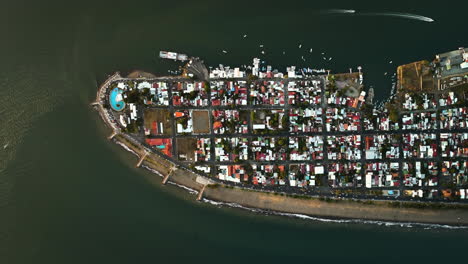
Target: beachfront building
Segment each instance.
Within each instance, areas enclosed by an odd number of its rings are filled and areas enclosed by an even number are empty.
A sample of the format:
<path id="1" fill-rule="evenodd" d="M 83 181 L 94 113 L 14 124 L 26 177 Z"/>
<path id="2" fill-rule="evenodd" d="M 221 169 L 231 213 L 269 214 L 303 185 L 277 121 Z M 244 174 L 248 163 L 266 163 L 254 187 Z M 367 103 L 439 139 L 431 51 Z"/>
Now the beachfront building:
<path id="1" fill-rule="evenodd" d="M 331 163 L 327 166 L 329 186 L 334 187 L 363 187 L 363 181 L 361 173 L 362 166 L 360 162 L 346 162 L 344 163 Z"/>
<path id="2" fill-rule="evenodd" d="M 237 183 L 244 182 L 248 182 L 249 180 L 249 174 L 247 174 L 247 167 L 242 165 L 219 165 L 221 166 L 216 166 L 216 175 L 218 179 Z"/>
<path id="3" fill-rule="evenodd" d="M 252 167 L 253 172 L 252 175 L 252 183 L 255 185 L 269 185 L 273 186 L 280 185 L 285 185 L 286 172 L 285 171 L 285 165 L 259 164 L 253 164 Z"/>
<path id="4" fill-rule="evenodd" d="M 404 162 L 402 170 L 403 178 L 403 184 L 408 187 L 412 187 L 419 186 L 417 187 L 428 186 L 437 186 L 439 181 L 438 176 L 438 167 L 437 162 L 419 161 L 413 162 Z"/>
<path id="5" fill-rule="evenodd" d="M 400 186 L 399 167 L 399 162 L 374 162 L 372 163 L 365 163 L 365 184 L 366 188 L 387 187 L 396 187 Z"/>
<path id="6" fill-rule="evenodd" d="M 291 164 L 289 168 L 289 182 L 290 186 L 295 187 L 321 186 L 321 179 L 325 173 L 325 169 L 323 165 L 319 163 L 315 164 Z"/>

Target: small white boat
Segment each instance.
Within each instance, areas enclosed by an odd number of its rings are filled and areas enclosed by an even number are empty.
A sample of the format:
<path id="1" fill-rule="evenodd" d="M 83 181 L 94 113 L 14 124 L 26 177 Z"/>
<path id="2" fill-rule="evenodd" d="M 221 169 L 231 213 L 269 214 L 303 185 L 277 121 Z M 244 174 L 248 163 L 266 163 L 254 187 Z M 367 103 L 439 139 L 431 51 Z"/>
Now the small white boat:
<path id="1" fill-rule="evenodd" d="M 284 50 L 283 53 L 284 56 L 286 54 Z"/>
<path id="2" fill-rule="evenodd" d="M 385 77 L 388 73 L 386 72 L 384 73 Z"/>
<path id="3" fill-rule="evenodd" d="M 246 33 L 244 36 L 243 34 L 243 38 L 246 38 L 247 37 Z"/>
<path id="4" fill-rule="evenodd" d="M 394 62 L 392 61 L 388 62 L 391 64 Z"/>
<path id="5" fill-rule="evenodd" d="M 265 51 L 261 51 L 262 54 L 265 54 Z"/>
<path id="6" fill-rule="evenodd" d="M 260 44 L 259 47 L 264 47 L 264 45 L 262 44 Z"/>
<path id="7" fill-rule="evenodd" d="M 9 143 L 8 143 L 4 145 L 3 148 L 4 149 L 6 149 L 9 145 Z"/>
<path id="8" fill-rule="evenodd" d="M 225 50 L 221 51 L 226 54 L 228 52 Z"/>
<path id="9" fill-rule="evenodd" d="M 302 46 L 302 44 L 299 44 L 299 48 L 303 47 Z"/>
<path id="10" fill-rule="evenodd" d="M 313 51 L 313 49 L 311 47 L 309 52 L 312 53 Z"/>
<path id="11" fill-rule="evenodd" d="M 327 60 L 327 58 L 323 57 L 324 60 Z"/>
<path id="12" fill-rule="evenodd" d="M 328 57 L 330 58 L 327 60 L 331 61 L 332 59 L 332 57 Z"/>

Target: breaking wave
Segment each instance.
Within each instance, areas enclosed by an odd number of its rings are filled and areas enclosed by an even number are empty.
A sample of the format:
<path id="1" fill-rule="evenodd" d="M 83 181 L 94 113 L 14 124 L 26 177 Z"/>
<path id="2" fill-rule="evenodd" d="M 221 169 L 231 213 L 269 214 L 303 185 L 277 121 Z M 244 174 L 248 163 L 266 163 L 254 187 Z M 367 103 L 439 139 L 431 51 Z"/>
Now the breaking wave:
<path id="1" fill-rule="evenodd" d="M 168 183 L 175 186 L 179 187 L 187 191 L 191 194 L 197 194 L 200 192 L 196 190 L 185 186 L 180 184 L 178 184 L 169 180 L 166 182 Z"/>
<path id="2" fill-rule="evenodd" d="M 119 145 L 129 152 L 137 156 L 139 156 L 136 152 L 131 149 L 124 144 L 117 140 L 114 142 Z"/>
<path id="3" fill-rule="evenodd" d="M 191 194 L 197 194 L 200 192 L 198 191 L 193 189 L 185 186 L 183 185 L 178 184 L 169 180 L 168 179 L 167 183 L 178 187 L 183 189 L 187 191 Z M 153 169 L 145 165 L 140 166 L 143 168 L 144 168 L 153 173 L 156 174 L 161 177 L 164 178 L 164 175 Z"/>
<path id="4" fill-rule="evenodd" d="M 416 227 L 427 229 L 468 229 L 468 226 L 456 226 L 440 224 L 430 224 L 410 222 L 402 222 L 380 221 L 375 220 L 353 219 L 336 219 L 316 217 L 302 214 L 288 213 L 256 208 L 247 207 L 236 203 L 222 202 L 203 198 L 202 201 L 216 206 L 225 206 L 233 208 L 237 208 L 257 213 L 268 215 L 273 215 L 290 217 L 326 223 L 334 223 L 369 224 L 388 227 L 395 227 L 393 226 L 409 228 Z M 176 186 L 185 190 L 192 194 L 198 194 L 199 191 L 180 184 L 178 184 L 169 180 L 167 183 Z M 161 173 L 147 166 L 143 165 L 141 167 L 161 177 L 165 177 Z M 126 149 L 128 151 L 138 156 L 139 155 L 119 141 L 114 142 Z"/>
<path id="5" fill-rule="evenodd" d="M 333 219 L 317 217 L 301 214 L 287 213 L 255 208 L 246 207 L 236 203 L 221 202 L 207 199 L 203 197 L 202 201 L 217 206 L 225 206 L 247 210 L 252 212 L 264 214 L 269 215 L 274 215 L 291 217 L 321 222 L 330 223 L 345 223 L 366 224 L 370 224 L 389 227 L 393 227 L 393 226 L 410 228 L 413 227 L 418 227 L 426 229 L 435 229 L 439 228 L 448 229 L 467 229 L 467 226 L 456 226 L 440 224 L 435 224 L 415 223 L 411 222 L 407 223 L 401 222 L 379 221 L 375 220 L 353 219 Z"/>
<path id="6" fill-rule="evenodd" d="M 146 169 L 155 174 L 156 174 L 161 177 L 164 178 L 164 175 L 157 171 L 143 164 L 141 167 Z"/>

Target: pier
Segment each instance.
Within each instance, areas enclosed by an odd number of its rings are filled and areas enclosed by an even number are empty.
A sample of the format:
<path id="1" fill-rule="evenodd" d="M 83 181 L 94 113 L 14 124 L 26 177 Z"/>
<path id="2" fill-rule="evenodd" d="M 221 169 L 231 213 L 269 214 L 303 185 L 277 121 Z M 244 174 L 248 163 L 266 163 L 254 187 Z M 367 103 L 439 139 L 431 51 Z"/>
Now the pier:
<path id="1" fill-rule="evenodd" d="M 203 196 L 204 191 L 207 185 L 203 185 L 202 189 L 200 190 L 197 197 L 197 201 L 201 201 L 201 200 Z"/>
<path id="2" fill-rule="evenodd" d="M 173 171 L 174 170 L 176 169 L 174 167 L 172 168 L 171 169 L 167 175 L 163 178 L 162 183 L 164 185 L 166 184 L 170 176 L 170 175 Z"/>
<path id="3" fill-rule="evenodd" d="M 147 157 L 148 153 L 146 152 L 145 151 L 144 155 L 142 155 L 140 159 L 136 165 L 137 168 L 140 167 L 145 158 Z"/>
<path id="4" fill-rule="evenodd" d="M 108 137 L 108 140 L 112 140 L 118 133 L 115 131 Z"/>

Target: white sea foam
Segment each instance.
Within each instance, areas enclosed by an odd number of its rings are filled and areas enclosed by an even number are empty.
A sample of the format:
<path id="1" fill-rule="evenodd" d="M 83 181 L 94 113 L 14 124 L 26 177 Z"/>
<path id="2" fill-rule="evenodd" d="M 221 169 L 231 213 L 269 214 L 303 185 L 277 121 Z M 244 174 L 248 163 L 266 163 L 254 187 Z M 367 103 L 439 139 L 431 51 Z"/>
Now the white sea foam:
<path id="1" fill-rule="evenodd" d="M 197 190 L 187 187 L 183 185 L 178 184 L 169 180 L 166 182 L 172 185 L 174 185 L 188 191 L 191 194 L 198 194 L 199 192 Z"/>
<path id="2" fill-rule="evenodd" d="M 114 141 L 117 142 L 115 143 L 121 146 L 126 150 L 137 156 L 139 156 L 138 154 L 124 144 L 118 141 Z"/>
<path id="3" fill-rule="evenodd" d="M 420 227 L 426 229 L 435 229 L 439 228 L 450 229 L 467 229 L 467 226 L 457 226 L 438 224 L 430 224 L 409 222 L 409 223 L 398 222 L 384 221 L 370 220 L 358 219 L 333 219 L 317 217 L 301 214 L 287 213 L 269 210 L 248 207 L 235 203 L 224 202 L 211 200 L 209 199 L 203 198 L 202 201 L 219 207 L 224 206 L 246 210 L 257 213 L 260 213 L 270 215 L 275 215 L 291 217 L 314 221 L 322 222 L 335 223 L 345 223 L 368 224 L 391 227 L 393 226 L 397 226 L 409 228 L 414 227 Z M 187 191 L 191 194 L 198 194 L 199 191 L 180 184 L 178 184 L 169 180 L 167 183 L 178 187 L 183 189 Z M 153 169 L 142 164 L 142 167 L 160 176 L 161 177 L 165 176 Z M 131 152 L 136 155 L 136 153 L 120 142 L 117 141 L 115 142 L 123 147 L 128 151 Z"/>
<path id="4" fill-rule="evenodd" d="M 198 191 L 191 188 L 187 187 L 183 185 L 178 184 L 169 180 L 168 179 L 167 183 L 173 185 L 174 185 L 183 189 L 187 191 L 191 194 L 196 194 L 200 193 Z M 153 173 L 154 173 L 163 178 L 164 178 L 164 175 L 153 169 L 147 166 L 143 165 L 141 167 L 146 169 Z"/>
<path id="5" fill-rule="evenodd" d="M 389 227 L 396 226 L 409 228 L 414 227 L 421 227 L 425 229 L 434 229 L 438 228 L 451 229 L 467 229 L 468 227 L 464 226 L 455 226 L 439 224 L 435 224 L 415 223 L 412 222 L 408 223 L 399 222 L 381 221 L 374 220 L 354 219 L 332 219 L 317 217 L 310 216 L 302 214 L 287 213 L 247 207 L 235 203 L 231 203 L 215 201 L 204 198 L 201 200 L 216 206 L 225 206 L 247 210 L 253 212 L 274 215 L 284 216 L 297 218 L 321 222 L 336 223 L 347 223 L 366 224 L 370 224 Z"/>
<path id="6" fill-rule="evenodd" d="M 145 165 L 140 166 L 146 169 L 155 174 L 156 174 L 161 177 L 164 178 L 164 175 L 157 171 Z"/>

